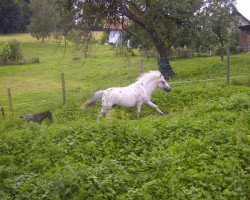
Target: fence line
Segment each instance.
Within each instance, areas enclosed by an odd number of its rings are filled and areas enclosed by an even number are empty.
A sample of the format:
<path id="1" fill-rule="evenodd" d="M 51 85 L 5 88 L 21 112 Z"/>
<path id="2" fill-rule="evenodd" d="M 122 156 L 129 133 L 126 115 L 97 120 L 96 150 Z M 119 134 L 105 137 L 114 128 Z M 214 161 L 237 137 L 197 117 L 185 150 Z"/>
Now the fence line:
<path id="1" fill-rule="evenodd" d="M 11 88 L 8 88 L 8 94 L 9 108 L 10 112 L 13 113 L 12 99 L 11 96 Z"/>
<path id="2" fill-rule="evenodd" d="M 205 82 L 221 80 L 226 80 L 226 78 L 224 77 L 222 78 L 207 79 L 199 80 L 194 80 L 186 81 L 174 82 L 170 82 L 169 81 L 170 85 L 175 84 L 184 84 L 188 83 Z M 41 100 L 39 101 L 32 101 L 26 102 L 15 104 L 14 105 L 16 106 L 29 104 L 36 103 L 45 103 L 51 101 L 49 100 Z M 247 76 L 237 76 L 233 77 L 230 77 L 230 79 L 245 78 L 249 77 Z M 90 92 L 86 93 L 82 93 L 81 96 L 84 96 L 93 94 L 95 92 Z M 5 108 L 6 107 L 10 107 L 7 105 L 2 105 L 1 107 Z M 108 87 L 111 85 L 102 85 L 102 87 Z M 123 86 L 118 86 L 121 87 Z"/>
<path id="3" fill-rule="evenodd" d="M 228 47 L 227 49 L 227 53 L 226 51 L 227 57 L 227 68 L 226 72 L 227 76 L 227 83 L 229 83 L 230 79 L 230 51 Z"/>
<path id="4" fill-rule="evenodd" d="M 226 82 L 229 83 L 229 78 L 235 79 L 236 78 L 241 78 L 246 77 L 248 76 L 244 76 L 230 77 L 230 53 L 228 49 L 227 50 L 227 59 L 226 78 Z M 225 78 L 216 78 L 212 79 L 196 80 L 185 81 L 177 82 L 170 82 L 170 84 L 180 84 L 198 82 L 214 81 L 219 80 L 225 80 Z M 65 80 L 64 74 L 62 71 L 61 76 L 62 89 L 63 105 L 64 105 L 66 101 L 66 97 Z M 11 90 L 12 89 L 8 88 L 8 95 L 9 109 L 12 114 L 13 112 L 13 110 L 11 94 Z M 15 104 L 16 106 L 21 105 L 25 105 L 35 103 L 44 103 L 50 101 L 48 100 L 41 100 L 39 101 L 25 102 L 23 103 Z M 140 59 L 139 63 L 140 67 L 140 73 L 141 75 L 144 71 L 144 63 L 143 59 Z M 82 96 L 87 95 L 93 94 L 91 93 L 84 93 L 80 95 Z M 110 84 L 108 85 L 102 85 L 102 87 L 106 87 L 110 86 Z M 130 84 L 132 81 L 130 76 L 129 81 Z M 98 91 L 100 87 L 100 86 L 98 84 L 97 89 Z M 129 60 L 129 65 L 131 64 L 131 60 Z M 2 110 L 2 113 L 4 117 L 4 111 Z M 5 107 L 8 107 L 6 106 L 2 106 L 2 109 Z"/>
<path id="5" fill-rule="evenodd" d="M 188 81 L 174 82 L 168 82 L 171 84 L 179 84 L 186 83 L 201 82 L 211 81 L 222 80 L 227 80 L 224 78 L 213 78 L 215 79 L 210 79 L 196 80 Z M 245 78 L 249 77 L 247 76 L 237 76 L 233 77 L 230 77 L 230 79 Z"/>
<path id="6" fill-rule="evenodd" d="M 64 73 L 61 73 L 62 87 L 63 100 L 63 104 L 65 104 L 66 100 L 66 95 L 65 82 Z"/>
<path id="7" fill-rule="evenodd" d="M 50 101 L 48 100 L 41 100 L 39 101 L 34 101 L 24 102 L 16 104 L 14 104 L 15 106 L 24 105 L 32 103 L 46 102 Z M 1 105 L 1 107 L 5 108 L 9 107 L 6 105 Z"/>
<path id="8" fill-rule="evenodd" d="M 1 107 L 1 110 L 3 118 L 5 118 L 5 114 L 4 109 L 5 108 Z"/>

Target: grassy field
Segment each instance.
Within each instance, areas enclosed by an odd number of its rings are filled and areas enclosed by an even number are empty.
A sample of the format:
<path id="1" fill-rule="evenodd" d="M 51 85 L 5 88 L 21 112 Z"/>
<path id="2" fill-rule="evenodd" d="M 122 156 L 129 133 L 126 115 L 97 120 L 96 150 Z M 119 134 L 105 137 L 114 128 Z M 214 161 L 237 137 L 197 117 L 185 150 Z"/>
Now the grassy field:
<path id="1" fill-rule="evenodd" d="M 0 50 L 6 40 L 15 39 L 20 40 L 24 56 L 30 57 L 39 56 L 40 63 L 21 65 L 0 66 L 0 105 L 5 111 L 5 118 L 0 114 L 0 199 L 249 199 L 249 123 L 250 119 L 249 112 L 250 101 L 249 94 L 249 82 L 250 54 L 231 55 L 231 77 L 230 84 L 225 84 L 226 70 L 226 61 L 221 62 L 219 57 L 212 57 L 175 60 L 170 62 L 177 75 L 169 81 L 173 91 L 167 94 L 158 89 L 151 99 L 168 115 L 162 116 L 147 106 L 142 107 L 142 118 L 136 119 L 136 108 L 113 108 L 110 118 L 96 122 L 96 117 L 100 109 L 100 104 L 87 110 L 79 110 L 83 102 L 90 97 L 93 92 L 113 86 L 125 86 L 135 81 L 140 72 L 139 56 L 123 57 L 116 55 L 113 47 L 96 44 L 92 44 L 90 54 L 86 59 L 76 51 L 74 46 L 69 44 L 65 49 L 64 44 L 58 44 L 52 40 L 42 43 L 32 38 L 27 34 L 0 36 Z M 25 113 L 35 113 L 50 109 L 55 120 L 51 125 L 47 120 L 41 125 L 31 123 L 27 125 L 17 117 Z M 61 72 L 65 73 L 67 103 L 62 105 Z M 154 70 L 158 68 L 154 58 L 144 59 L 145 70 Z M 7 89 L 11 87 L 13 106 L 13 114 L 9 113 Z"/>

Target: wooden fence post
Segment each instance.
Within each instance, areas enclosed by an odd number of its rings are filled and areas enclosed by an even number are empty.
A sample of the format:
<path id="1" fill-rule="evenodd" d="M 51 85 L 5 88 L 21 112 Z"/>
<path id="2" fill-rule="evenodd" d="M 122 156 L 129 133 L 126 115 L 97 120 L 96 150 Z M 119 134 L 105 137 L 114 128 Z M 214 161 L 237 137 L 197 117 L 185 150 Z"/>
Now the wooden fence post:
<path id="1" fill-rule="evenodd" d="M 227 85 L 229 83 L 230 79 L 230 51 L 228 47 L 227 50 L 227 70 L 226 77 L 227 75 L 226 79 L 227 77 L 226 81 L 227 79 Z"/>
<path id="2" fill-rule="evenodd" d="M 133 60 L 131 59 L 129 59 L 129 68 L 131 71 L 131 67 L 133 64 Z M 129 82 L 131 85 L 132 81 L 132 76 L 130 72 L 128 79 L 129 77 Z"/>
<path id="3" fill-rule="evenodd" d="M 63 100 L 63 104 L 65 104 L 66 100 L 66 96 L 65 83 L 64 73 L 61 73 L 62 84 L 62 88 Z"/>
<path id="4" fill-rule="evenodd" d="M 8 88 L 8 94 L 9 108 L 10 112 L 13 113 L 12 99 L 11 94 L 11 88 Z"/>
<path id="5" fill-rule="evenodd" d="M 5 117 L 4 108 L 2 107 L 1 106 L 1 110 L 3 117 L 4 119 Z"/>
<path id="6" fill-rule="evenodd" d="M 144 63 L 143 59 L 140 59 L 140 74 L 143 74 L 144 72 Z"/>

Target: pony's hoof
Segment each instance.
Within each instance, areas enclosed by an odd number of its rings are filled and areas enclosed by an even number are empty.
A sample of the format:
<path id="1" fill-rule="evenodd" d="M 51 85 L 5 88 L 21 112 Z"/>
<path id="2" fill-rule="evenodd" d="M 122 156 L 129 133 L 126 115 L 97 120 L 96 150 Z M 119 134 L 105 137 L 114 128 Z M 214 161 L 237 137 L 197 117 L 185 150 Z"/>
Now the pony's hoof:
<path id="1" fill-rule="evenodd" d="M 78 109 L 81 110 L 85 110 L 86 109 L 85 106 L 82 106 Z"/>
<path id="2" fill-rule="evenodd" d="M 163 116 L 168 116 L 169 114 L 167 111 L 166 114 L 165 112 Z"/>

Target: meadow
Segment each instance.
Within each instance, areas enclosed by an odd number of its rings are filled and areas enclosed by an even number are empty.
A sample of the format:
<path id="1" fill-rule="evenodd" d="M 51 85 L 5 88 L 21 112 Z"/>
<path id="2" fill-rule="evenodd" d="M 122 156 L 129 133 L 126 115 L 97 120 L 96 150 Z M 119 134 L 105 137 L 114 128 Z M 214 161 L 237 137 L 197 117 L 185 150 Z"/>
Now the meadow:
<path id="1" fill-rule="evenodd" d="M 84 110 L 78 108 L 97 90 L 115 86 L 125 86 L 135 81 L 140 73 L 140 55 L 123 57 L 115 54 L 113 47 L 96 43 L 91 46 L 89 56 L 85 58 L 81 53 L 75 51 L 75 46 L 71 44 L 65 46 L 53 40 L 49 40 L 43 43 L 32 38 L 27 34 L 0 36 L 0 50 L 6 40 L 15 39 L 19 40 L 25 57 L 39 56 L 40 63 L 17 65 L 0 65 L 0 107 L 4 108 L 5 118 L 0 114 L 0 199 L 157 199 L 249 199 L 249 144 L 250 140 L 249 131 L 250 116 L 249 111 L 250 104 L 249 83 L 250 53 L 231 55 L 231 76 L 230 83 L 226 85 L 226 61 L 221 62 L 218 56 L 176 60 L 170 62 L 176 74 L 169 82 L 173 91 L 169 94 L 157 89 L 151 98 L 167 115 L 161 116 L 154 110 L 146 106 L 142 107 L 141 118 L 136 119 L 136 108 L 121 108 L 117 107 L 112 110 L 110 118 L 96 121 L 101 105 Z M 53 114 L 54 122 L 45 121 L 40 125 L 32 122 L 27 125 L 24 121 L 18 118 L 21 114 L 42 112 L 49 109 Z M 158 69 L 156 58 L 144 59 L 145 71 Z M 65 74 L 67 102 L 63 105 L 61 79 L 61 72 Z M 9 112 L 7 88 L 11 88 L 13 105 L 13 113 Z"/>

